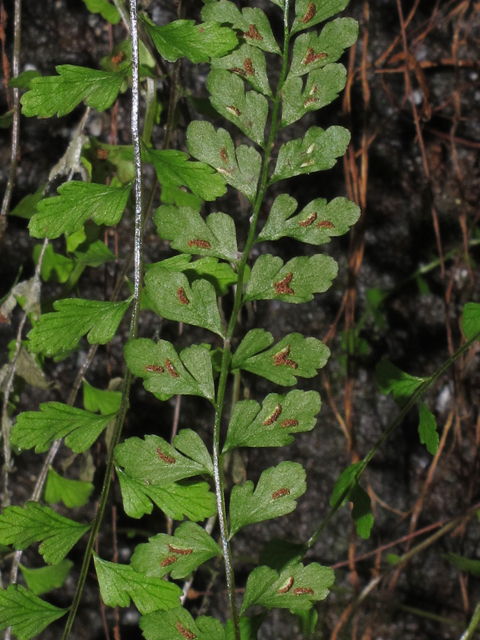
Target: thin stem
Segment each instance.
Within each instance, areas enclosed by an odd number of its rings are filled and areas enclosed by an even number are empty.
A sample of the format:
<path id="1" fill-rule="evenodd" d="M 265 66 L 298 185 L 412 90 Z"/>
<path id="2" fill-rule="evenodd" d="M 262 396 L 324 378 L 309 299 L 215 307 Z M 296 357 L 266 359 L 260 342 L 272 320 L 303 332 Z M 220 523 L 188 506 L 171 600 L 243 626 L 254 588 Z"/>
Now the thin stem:
<path id="1" fill-rule="evenodd" d="M 249 254 L 254 241 L 260 208 L 267 188 L 269 162 L 278 125 L 278 117 L 281 100 L 281 94 L 287 71 L 290 35 L 288 22 L 289 6 L 289 0 L 285 0 L 284 13 L 284 36 L 283 63 L 275 98 L 272 114 L 271 127 L 263 159 L 260 183 L 254 205 L 249 232 L 241 259 L 237 265 L 237 283 L 233 308 L 225 337 L 215 411 L 213 442 L 213 458 L 215 489 L 222 545 L 225 564 L 226 578 L 229 601 L 232 616 L 235 640 L 240 640 L 239 618 L 235 596 L 235 584 L 226 513 L 224 489 L 220 464 L 220 431 L 223 412 L 231 352 L 231 343 L 242 304 L 244 276 Z"/>
<path id="2" fill-rule="evenodd" d="M 139 118 L 139 56 L 137 22 L 137 11 L 136 0 L 130 0 L 131 37 L 132 41 L 132 100 L 131 131 L 135 162 L 135 221 L 134 244 L 134 301 L 129 334 L 129 339 L 136 339 L 138 331 L 138 319 L 140 310 L 143 266 L 142 261 L 143 220 L 142 211 L 142 169 L 140 143 Z M 116 420 L 109 451 L 103 484 L 96 515 L 92 525 L 82 566 L 79 579 L 63 635 L 61 640 L 67 640 L 70 634 L 83 591 L 95 543 L 101 524 L 108 497 L 114 466 L 114 452 L 120 438 L 128 406 L 128 400 L 132 377 L 130 371 L 126 369 L 123 387 L 121 408 Z"/>
<path id="3" fill-rule="evenodd" d="M 347 486 L 326 517 L 312 535 L 305 545 L 306 550 L 311 548 L 337 511 L 341 506 L 353 487 L 359 480 L 371 460 L 379 449 L 401 423 L 412 408 L 422 397 L 425 393 L 448 368 L 466 351 L 471 347 L 474 342 L 480 338 L 480 332 L 469 340 L 463 345 L 451 356 L 441 366 L 433 375 L 422 383 L 412 395 L 408 402 L 389 426 L 379 438 L 361 462 L 354 478 L 351 483 Z"/>
<path id="4" fill-rule="evenodd" d="M 0 218 L 0 238 L 6 225 L 6 218 L 10 205 L 16 174 L 18 160 L 20 129 L 20 92 L 19 88 L 13 88 L 13 115 L 12 134 L 11 157 L 8 181 L 3 200 L 0 215 L 4 218 Z M 12 70 L 14 78 L 18 77 L 20 69 L 21 35 L 21 0 L 15 0 L 14 11 L 14 32 L 13 61 Z"/>
<path id="5" fill-rule="evenodd" d="M 469 625 L 465 632 L 461 636 L 460 640 L 470 640 L 473 636 L 480 621 L 480 601 L 476 607 L 473 615 Z"/>

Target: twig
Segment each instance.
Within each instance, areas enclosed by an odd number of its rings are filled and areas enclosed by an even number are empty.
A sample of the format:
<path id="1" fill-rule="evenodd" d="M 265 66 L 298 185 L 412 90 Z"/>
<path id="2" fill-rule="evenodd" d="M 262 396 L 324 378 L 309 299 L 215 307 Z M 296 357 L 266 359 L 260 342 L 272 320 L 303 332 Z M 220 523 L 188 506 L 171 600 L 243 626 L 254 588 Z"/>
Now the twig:
<path id="1" fill-rule="evenodd" d="M 20 92 L 19 88 L 13 88 L 13 113 L 12 136 L 9 176 L 0 214 L 0 238 L 6 228 L 6 217 L 9 209 L 15 181 L 18 160 L 19 148 L 20 126 Z M 13 61 L 12 70 L 14 78 L 18 77 L 20 68 L 21 34 L 21 0 L 15 0 L 14 9 L 14 32 Z"/>

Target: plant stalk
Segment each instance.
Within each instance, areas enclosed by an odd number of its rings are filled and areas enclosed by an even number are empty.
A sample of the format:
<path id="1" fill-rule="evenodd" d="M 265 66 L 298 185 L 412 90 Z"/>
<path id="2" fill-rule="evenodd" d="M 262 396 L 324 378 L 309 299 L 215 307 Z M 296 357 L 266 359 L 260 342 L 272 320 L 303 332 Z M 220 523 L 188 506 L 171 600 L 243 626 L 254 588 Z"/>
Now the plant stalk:
<path id="1" fill-rule="evenodd" d="M 269 162 L 278 125 L 278 117 L 281 100 L 281 94 L 287 71 L 290 35 L 288 22 L 289 6 L 289 0 L 285 0 L 284 13 L 284 34 L 283 63 L 275 98 L 272 114 L 271 127 L 263 159 L 260 183 L 254 205 L 250 228 L 242 256 L 237 265 L 237 274 L 238 278 L 233 307 L 224 341 L 220 375 L 215 410 L 213 441 L 213 456 L 215 491 L 216 495 L 222 546 L 225 564 L 227 586 L 229 601 L 232 617 L 235 640 L 240 640 L 239 618 L 235 594 L 235 583 L 228 529 L 223 481 L 220 465 L 220 433 L 231 354 L 231 344 L 242 303 L 245 270 L 251 248 L 254 242 L 259 213 L 267 187 Z"/>
<path id="2" fill-rule="evenodd" d="M 134 300 L 129 335 L 129 340 L 136 339 L 138 331 L 138 319 L 140 311 L 143 266 L 142 255 L 143 226 L 142 205 L 142 168 L 140 142 L 139 117 L 139 101 L 140 97 L 139 82 L 139 54 L 136 0 L 130 0 L 131 37 L 132 41 L 132 101 L 131 130 L 135 164 L 135 220 L 134 243 Z M 95 518 L 92 525 L 77 586 L 64 631 L 62 640 L 67 640 L 70 635 L 83 591 L 96 539 L 100 528 L 108 497 L 114 466 L 114 452 L 120 438 L 128 406 L 128 400 L 132 376 L 127 367 L 125 374 L 122 395 L 121 408 L 116 420 L 109 451 L 103 485 Z"/>

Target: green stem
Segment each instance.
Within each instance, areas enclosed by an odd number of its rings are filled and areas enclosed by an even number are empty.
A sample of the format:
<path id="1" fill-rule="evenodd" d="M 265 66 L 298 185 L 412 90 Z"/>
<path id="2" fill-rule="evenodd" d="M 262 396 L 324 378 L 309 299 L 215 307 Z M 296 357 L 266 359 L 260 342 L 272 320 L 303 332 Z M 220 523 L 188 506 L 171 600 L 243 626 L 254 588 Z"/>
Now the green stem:
<path id="1" fill-rule="evenodd" d="M 465 633 L 461 636 L 460 640 L 470 640 L 473 636 L 480 621 L 480 601 L 476 607 L 473 615 L 469 625 Z"/>
<path id="2" fill-rule="evenodd" d="M 242 256 L 237 265 L 237 271 L 238 279 L 233 308 L 228 325 L 224 344 L 215 411 L 213 439 L 213 456 L 215 489 L 226 574 L 227 587 L 231 612 L 232 616 L 235 640 L 240 640 L 239 618 L 235 595 L 235 583 L 228 529 L 223 481 L 220 466 L 220 433 L 231 354 L 231 341 L 233 337 L 242 303 L 244 276 L 249 254 L 254 241 L 260 209 L 267 188 L 269 163 L 274 141 L 278 126 L 278 117 L 281 100 L 281 94 L 287 71 L 290 35 L 288 22 L 289 6 L 289 0 L 285 0 L 284 15 L 284 35 L 283 62 L 274 102 L 271 121 L 271 127 L 263 159 L 260 183 L 254 205 L 249 232 Z"/>
<path id="3" fill-rule="evenodd" d="M 132 104 L 131 129 L 135 163 L 135 218 L 134 241 L 134 300 L 129 335 L 129 340 L 136 339 L 138 331 L 138 319 L 140 311 L 143 266 L 142 261 L 143 218 L 142 213 L 142 171 L 139 124 L 139 59 L 136 0 L 131 0 L 130 5 L 132 49 Z M 95 518 L 92 525 L 77 586 L 67 620 L 62 639 L 67 640 L 71 632 L 82 594 L 96 540 L 101 524 L 107 501 L 114 468 L 114 452 L 120 438 L 128 406 L 128 401 L 132 377 L 130 371 L 126 369 L 122 394 L 121 408 L 116 420 L 108 455 L 106 470 L 101 493 Z"/>
<path id="4" fill-rule="evenodd" d="M 306 550 L 311 548 L 337 511 L 342 505 L 353 487 L 359 480 L 368 465 L 378 450 L 394 431 L 403 421 L 406 416 L 413 407 L 422 397 L 425 393 L 448 368 L 466 351 L 470 348 L 474 342 L 480 338 L 480 332 L 469 340 L 463 345 L 450 357 L 441 366 L 433 375 L 422 383 L 412 395 L 408 402 L 373 446 L 362 461 L 354 478 L 351 483 L 347 486 L 326 517 L 307 542 L 305 546 Z"/>

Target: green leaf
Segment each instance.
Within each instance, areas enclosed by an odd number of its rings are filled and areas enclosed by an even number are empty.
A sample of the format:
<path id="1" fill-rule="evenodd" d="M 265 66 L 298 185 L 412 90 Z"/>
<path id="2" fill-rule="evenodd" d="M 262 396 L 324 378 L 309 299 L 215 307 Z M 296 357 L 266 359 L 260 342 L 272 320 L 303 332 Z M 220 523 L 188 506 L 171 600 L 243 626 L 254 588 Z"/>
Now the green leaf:
<path id="1" fill-rule="evenodd" d="M 290 334 L 266 352 L 258 353 L 273 343 L 273 336 L 262 329 L 254 329 L 247 334 L 234 355 L 231 365 L 232 370 L 239 368 L 254 373 L 283 386 L 291 386 L 297 383 L 296 377 L 310 378 L 317 375 L 317 370 L 325 366 L 330 354 L 329 349 L 320 340 L 313 338 L 305 338 L 302 334 L 296 333 Z"/>
<path id="2" fill-rule="evenodd" d="M 132 182 L 135 178 L 134 155 L 132 145 L 112 145 L 100 142 L 95 138 L 91 137 L 86 145 L 82 148 L 82 160 L 91 165 L 91 171 L 95 182 L 103 183 L 112 173 L 122 184 L 126 185 Z"/>
<path id="3" fill-rule="evenodd" d="M 238 259 L 238 255 L 235 224 L 233 220 L 229 215 L 219 212 L 210 214 L 204 221 L 201 215 L 195 209 L 187 207 L 178 208 L 171 206 L 164 205 L 155 211 L 154 221 L 157 226 L 160 237 L 171 241 L 172 248 L 184 253 L 221 258 L 233 262 Z"/>
<path id="4" fill-rule="evenodd" d="M 33 543 L 42 541 L 39 548 L 40 553 L 48 564 L 58 564 L 90 527 L 90 525 L 83 525 L 60 515 L 49 507 L 40 505 L 36 502 L 27 502 L 25 507 L 14 506 L 5 508 L 0 516 L 0 543 L 13 545 L 15 549 L 23 550 Z"/>
<path id="5" fill-rule="evenodd" d="M 476 336 L 480 340 L 480 303 L 471 303 L 464 304 L 462 318 L 462 329 L 465 337 L 469 340 Z"/>
<path id="6" fill-rule="evenodd" d="M 261 566 L 254 569 L 249 576 L 241 609 L 241 613 L 245 612 L 249 607 L 255 605 L 262 606 L 268 609 L 274 608 L 286 608 L 296 612 L 310 609 L 315 602 L 325 599 L 329 593 L 329 589 L 334 583 L 334 571 L 328 567 L 324 567 L 317 563 L 312 563 L 305 567 L 301 564 L 291 565 L 280 573 L 266 566 Z"/>
<path id="7" fill-rule="evenodd" d="M 205 20 L 211 20 L 219 22 L 223 24 L 231 24 L 233 28 L 242 32 L 241 35 L 249 44 L 271 53 L 282 54 L 274 37 L 267 17 L 261 9 L 248 7 L 243 9 L 241 13 L 234 3 L 223 0 L 217 2 L 210 2 L 202 9 L 202 18 Z"/>
<path id="8" fill-rule="evenodd" d="M 183 481 L 160 487 L 147 485 L 131 478 L 120 468 L 116 467 L 121 489 L 124 509 L 128 517 L 139 518 L 146 514 L 150 514 L 153 509 L 152 501 L 164 512 L 166 516 L 176 520 L 182 520 L 186 517 L 193 521 L 200 521 L 212 516 L 216 513 L 216 502 L 215 495 L 209 491 L 209 483 L 202 481 Z"/>
<path id="9" fill-rule="evenodd" d="M 8 129 L 12 126 L 13 122 L 13 110 L 10 110 L 0 115 L 0 129 Z"/>
<path id="10" fill-rule="evenodd" d="M 64 65 L 55 67 L 59 76 L 36 77 L 29 84 L 30 89 L 20 99 L 23 106 L 22 112 L 26 117 L 37 116 L 43 118 L 52 117 L 56 112 L 59 117 L 68 114 L 81 102 L 85 100 L 88 106 L 102 112 L 110 107 L 116 99 L 126 75 L 126 71 L 112 73 L 104 71 L 99 71 L 79 66 Z"/>
<path id="11" fill-rule="evenodd" d="M 279 539 L 272 539 L 264 548 L 260 554 L 259 565 L 265 565 L 281 573 L 287 566 L 299 564 L 307 550 L 304 544 L 295 544 Z"/>
<path id="12" fill-rule="evenodd" d="M 55 312 L 42 315 L 37 324 L 28 334 L 29 344 L 29 350 L 34 353 L 42 353 L 48 356 L 67 353 L 75 348 L 83 335 L 87 334 L 88 344 L 105 344 L 113 338 L 120 323 L 131 302 L 131 298 L 120 302 L 107 302 L 79 299 L 68 299 L 58 300 L 53 304 Z"/>
<path id="13" fill-rule="evenodd" d="M 287 194 L 281 194 L 275 200 L 271 208 L 266 224 L 257 238 L 257 242 L 268 240 L 276 240 L 285 236 L 294 238 L 303 242 L 315 245 L 330 243 L 330 238 L 340 236 L 348 232 L 350 228 L 357 222 L 361 212 L 360 208 L 354 203 L 345 198 L 335 198 L 329 203 L 324 199 L 319 198 L 312 201 L 298 214 L 292 217 L 298 206 L 297 201 Z"/>
<path id="14" fill-rule="evenodd" d="M 93 13 L 100 13 L 105 20 L 112 24 L 116 24 L 120 21 L 121 17 L 118 11 L 114 5 L 109 3 L 107 0 L 83 0 L 86 5 L 88 10 Z"/>
<path id="15" fill-rule="evenodd" d="M 221 554 L 221 550 L 209 534 L 200 526 L 191 522 L 184 522 L 175 531 L 174 536 L 159 534 L 150 538 L 148 544 L 141 544 L 137 546 L 131 560 L 131 564 L 134 569 L 149 576 L 162 577 L 170 572 L 172 579 L 181 579 L 186 577 L 199 566 L 212 558 Z"/>
<path id="16" fill-rule="evenodd" d="M 450 552 L 446 554 L 442 554 L 442 557 L 455 567 L 462 571 L 467 572 L 476 577 L 480 577 L 480 561 L 466 558 Z"/>
<path id="17" fill-rule="evenodd" d="M 157 343 L 147 339 L 139 339 L 130 342 L 125 346 L 124 351 L 127 364 L 133 374 L 144 379 L 144 387 L 163 401 L 174 395 L 192 395 L 204 397 L 213 402 L 215 395 L 212 366 L 209 350 L 204 347 L 195 345 L 183 350 L 179 355 L 171 343 L 161 340 Z"/>
<path id="18" fill-rule="evenodd" d="M 220 114 L 233 123 L 247 136 L 263 148 L 265 143 L 264 141 L 266 122 L 268 114 L 268 101 L 263 95 L 253 90 L 245 92 L 244 84 L 241 78 L 224 69 L 213 69 L 207 77 L 207 87 L 211 95 L 210 100 L 213 106 Z"/>
<path id="19" fill-rule="evenodd" d="M 176 20 L 164 26 L 156 26 L 143 15 L 142 20 L 145 27 L 162 57 L 171 62 L 175 61 L 181 57 L 186 57 L 195 64 L 202 62 L 208 62 L 212 59 L 225 55 L 237 46 L 238 42 L 235 33 L 227 27 L 221 27 L 216 19 L 197 25 L 191 20 Z"/>
<path id="20" fill-rule="evenodd" d="M 218 308 L 215 287 L 205 279 L 196 280 L 190 285 L 185 274 L 168 270 L 158 264 L 148 270 L 145 279 L 145 289 L 156 313 L 168 319 L 189 324 L 207 329 L 223 337 L 224 331 Z"/>
<path id="21" fill-rule="evenodd" d="M 187 639 L 206 640 L 225 640 L 225 632 L 220 622 L 215 618 L 203 616 L 194 620 L 190 613 L 182 607 L 181 607 L 164 612 L 157 611 L 142 617 L 140 621 L 140 627 L 146 640 L 183 640 Z"/>
<path id="22" fill-rule="evenodd" d="M 211 123 L 203 121 L 193 121 L 187 128 L 187 145 L 192 156 L 210 165 L 223 175 L 226 182 L 244 194 L 253 204 L 257 191 L 257 186 L 262 162 L 260 154 L 251 146 L 241 145 L 235 149 L 231 136 L 225 129 L 220 128 L 216 131 Z"/>
<path id="23" fill-rule="evenodd" d="M 29 70 L 21 73 L 16 77 L 12 78 L 8 81 L 8 87 L 26 89 L 28 89 L 32 79 L 38 77 L 42 75 L 39 71 L 33 70 Z"/>
<path id="24" fill-rule="evenodd" d="M 60 254 L 54 252 L 52 245 L 48 244 L 44 252 L 41 268 L 41 276 L 44 281 L 50 281 L 62 283 L 67 282 L 74 268 L 74 264 L 72 260 Z M 38 265 L 39 257 L 42 251 L 42 244 L 38 244 L 34 246 L 33 256 L 34 262 Z"/>
<path id="25" fill-rule="evenodd" d="M 190 282 L 200 278 L 208 280 L 215 288 L 217 296 L 223 296 L 227 294 L 231 285 L 236 283 L 238 279 L 236 272 L 229 265 L 224 262 L 220 262 L 217 258 L 209 257 L 205 257 L 190 263 L 184 271 Z"/>
<path id="26" fill-rule="evenodd" d="M 330 169 L 336 164 L 336 158 L 343 156 L 350 140 L 350 134 L 344 127 L 333 126 L 325 131 L 319 127 L 311 127 L 307 132 L 303 140 L 297 139 L 284 143 L 280 149 L 275 170 L 269 183 L 273 183 L 283 179 L 303 174 Z"/>
<path id="27" fill-rule="evenodd" d="M 40 389 L 48 389 L 52 386 L 41 367 L 39 365 L 35 356 L 27 351 L 27 349 L 22 344 L 18 353 L 16 361 L 16 367 L 15 374 L 21 377 L 29 384 Z M 15 348 L 15 340 L 13 343 L 9 343 L 9 347 L 12 345 L 14 352 Z M 10 360 L 13 356 L 13 353 L 9 354 Z"/>
<path id="28" fill-rule="evenodd" d="M 201 465 L 207 470 L 213 478 L 214 472 L 213 462 L 208 450 L 200 436 L 194 431 L 190 429 L 183 429 L 174 437 L 173 444 L 176 449 Z"/>
<path id="29" fill-rule="evenodd" d="M 362 465 L 361 461 L 351 465 L 342 472 L 334 487 L 329 504 L 333 508 L 340 498 L 346 492 L 339 507 L 344 506 L 349 496 L 349 493 L 353 487 L 356 475 Z"/>
<path id="30" fill-rule="evenodd" d="M 333 508 L 345 492 L 340 508 L 348 500 L 353 503 L 352 517 L 356 525 L 357 533 L 364 539 L 368 539 L 374 522 L 371 506 L 371 501 L 367 492 L 356 482 L 355 478 L 364 461 L 350 465 L 341 475 L 337 481 L 333 490 L 329 505 Z"/>
<path id="31" fill-rule="evenodd" d="M 29 640 L 37 636 L 50 624 L 67 613 L 69 609 L 61 609 L 50 604 L 42 600 L 36 596 L 30 591 L 19 585 L 11 585 L 5 590 L 0 590 L 0 629 L 5 629 L 11 627 L 14 634 L 19 640 Z"/>
<path id="32" fill-rule="evenodd" d="M 352 18 L 340 18 L 327 23 L 319 35 L 314 31 L 300 35 L 296 38 L 294 43 L 292 61 L 289 72 L 289 79 L 294 76 L 299 76 L 337 61 L 346 49 L 355 43 L 358 37 L 358 22 Z"/>
<path id="33" fill-rule="evenodd" d="M 230 502 L 230 538 L 234 535 L 244 526 L 281 516 L 292 512 L 296 507 L 296 499 L 305 493 L 306 489 L 304 468 L 299 464 L 292 462 L 282 462 L 277 466 L 266 470 L 261 475 L 255 490 L 253 482 L 248 481 L 241 486 L 237 485 L 233 487 Z"/>
<path id="34" fill-rule="evenodd" d="M 36 208 L 38 203 L 45 197 L 44 193 L 46 185 L 41 185 L 38 189 L 34 194 L 30 194 L 24 197 L 17 205 L 12 211 L 10 211 L 9 215 L 29 219 L 36 213 Z"/>
<path id="35" fill-rule="evenodd" d="M 50 467 L 48 472 L 47 481 L 44 498 L 47 503 L 55 504 L 61 501 L 66 507 L 71 508 L 84 506 L 89 500 L 91 493 L 93 492 L 94 486 L 91 482 L 87 482 L 68 479 L 60 475 Z"/>
<path id="36" fill-rule="evenodd" d="M 51 591 L 57 588 L 62 587 L 68 576 L 74 563 L 69 560 L 64 560 L 58 564 L 34 569 L 27 568 L 20 564 L 20 569 L 30 591 L 37 596 Z"/>
<path id="37" fill-rule="evenodd" d="M 177 449 L 158 436 L 154 435 L 147 435 L 144 440 L 136 437 L 130 438 L 116 447 L 115 456 L 118 463 L 129 477 L 144 483 L 159 487 L 163 487 L 176 481 L 203 474 L 210 474 L 211 462 L 208 467 L 182 455 Z"/>
<path id="38" fill-rule="evenodd" d="M 108 262 L 115 261 L 117 258 L 101 240 L 98 240 L 88 245 L 84 251 L 84 244 L 81 244 L 79 250 L 74 251 L 75 258 L 75 262 L 80 265 L 93 267 L 96 268 Z"/>
<path id="39" fill-rule="evenodd" d="M 242 616 L 239 622 L 240 634 L 241 640 L 257 640 L 258 636 L 258 632 L 263 622 L 265 617 L 263 613 L 249 617 Z M 235 640 L 235 634 L 232 619 L 228 619 L 226 623 L 225 632 L 225 640 Z"/>
<path id="40" fill-rule="evenodd" d="M 392 391 L 395 402 L 402 406 L 407 403 L 410 397 L 421 384 L 425 382 L 428 378 L 423 378 L 412 376 L 402 371 L 384 357 L 376 367 L 376 381 L 381 393 L 387 395 Z"/>
<path id="41" fill-rule="evenodd" d="M 212 69 L 224 69 L 241 77 L 250 84 L 253 89 L 269 97 L 273 97 L 269 83 L 266 68 L 266 62 L 264 53 L 257 48 L 247 44 L 245 44 L 227 56 L 214 60 L 212 64 Z"/>
<path id="42" fill-rule="evenodd" d="M 269 300 L 274 299 L 297 304 L 313 300 L 313 293 L 322 293 L 329 289 L 333 279 L 337 276 L 338 266 L 334 259 L 327 255 L 316 254 L 310 258 L 306 256 L 296 257 L 290 260 L 284 265 L 281 258 L 267 254 L 262 254 L 255 263 L 246 290 L 243 301 L 248 302 L 255 300 Z"/>
<path id="43" fill-rule="evenodd" d="M 313 608 L 308 610 L 296 612 L 297 618 L 298 623 L 301 631 L 305 636 L 305 637 L 309 637 L 313 635 L 318 621 L 318 612 Z"/>
<path id="44" fill-rule="evenodd" d="M 261 407 L 256 401 L 248 400 L 237 402 L 234 408 L 228 429 L 227 437 L 224 447 L 223 452 L 239 447 L 271 447 L 282 446 L 292 443 L 294 438 L 289 434 L 309 431 L 313 429 L 316 423 L 316 416 L 320 410 L 321 403 L 319 394 L 315 391 L 307 391 L 294 390 L 285 395 L 273 394 L 268 394 Z"/>
<path id="45" fill-rule="evenodd" d="M 292 35 L 297 32 L 314 26 L 319 23 L 324 21 L 336 14 L 344 10 L 348 4 L 350 0 L 297 0 L 295 4 L 295 18 L 291 32 Z"/>
<path id="46" fill-rule="evenodd" d="M 84 452 L 95 442 L 109 422 L 114 418 L 115 414 L 101 416 L 57 402 L 48 402 L 40 405 L 40 411 L 31 411 L 22 413 L 18 416 L 16 425 L 12 428 L 11 437 L 12 444 L 21 449 L 26 450 L 35 447 L 35 452 L 40 453 L 48 450 L 51 444 L 58 439 L 65 438 L 65 444 L 76 453 Z"/>
<path id="47" fill-rule="evenodd" d="M 149 156 L 154 165 L 161 188 L 161 198 L 164 203 L 174 203 L 179 196 L 183 198 L 187 195 L 194 197 L 195 207 L 199 209 L 203 200 L 212 201 L 226 193 L 225 179 L 205 163 L 188 161 L 188 155 L 182 152 L 173 150 L 154 151 L 150 149 Z M 193 195 L 185 193 L 180 187 L 188 187 Z"/>
<path id="48" fill-rule="evenodd" d="M 174 272 L 181 271 L 187 276 L 190 282 L 202 278 L 207 280 L 212 283 L 218 296 L 222 296 L 226 294 L 230 285 L 237 282 L 237 275 L 233 269 L 227 264 L 223 262 L 219 262 L 217 258 L 209 257 L 205 257 L 191 262 L 191 255 L 181 254 L 152 265 L 146 265 L 147 270 L 156 268 L 156 265 Z M 153 310 L 152 306 L 148 307 Z"/>
<path id="49" fill-rule="evenodd" d="M 103 390 L 92 387 L 84 378 L 83 383 L 83 399 L 85 410 L 92 412 L 99 412 L 103 415 L 116 414 L 120 409 L 121 405 L 122 393 L 118 391 Z"/>
<path id="50" fill-rule="evenodd" d="M 401 558 L 398 554 L 390 553 L 386 556 L 387 563 L 391 566 L 395 566 L 400 562 Z"/>
<path id="51" fill-rule="evenodd" d="M 357 534 L 363 539 L 368 539 L 374 523 L 374 519 L 371 507 L 371 500 L 367 492 L 359 485 L 355 484 L 349 495 L 349 500 L 352 502 L 353 506 L 351 514 L 356 526 Z"/>
<path id="52" fill-rule="evenodd" d="M 347 76 L 345 67 L 340 64 L 329 64 L 322 69 L 318 69 L 309 73 L 305 87 L 303 87 L 303 81 L 301 77 L 292 76 L 286 81 L 282 90 L 283 101 L 281 126 L 285 127 L 295 122 L 307 113 L 320 109 L 334 101 L 345 87 Z"/>
<path id="53" fill-rule="evenodd" d="M 418 429 L 421 443 L 425 444 L 429 453 L 433 455 L 437 452 L 439 441 L 439 435 L 437 431 L 437 425 L 435 417 L 423 402 L 419 402 L 419 425 Z"/>
<path id="54" fill-rule="evenodd" d="M 182 590 L 176 585 L 156 577 L 149 577 L 136 571 L 129 565 L 123 565 L 109 562 L 100 558 L 94 552 L 93 556 L 103 602 L 109 607 L 129 607 L 131 598 L 140 612 L 144 614 L 161 609 L 166 610 L 177 607 Z"/>
<path id="55" fill-rule="evenodd" d="M 119 222 L 125 209 L 132 185 L 117 187 L 78 181 L 71 181 L 60 186 L 58 190 L 59 196 L 43 199 L 38 203 L 37 208 L 38 213 L 31 218 L 29 225 L 30 235 L 37 238 L 46 238 L 53 239 L 58 237 L 63 233 L 70 235 L 82 227 L 87 220 L 92 218 L 95 223 L 113 226 Z"/>

